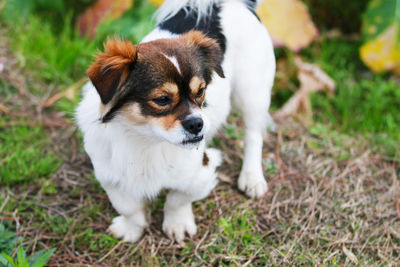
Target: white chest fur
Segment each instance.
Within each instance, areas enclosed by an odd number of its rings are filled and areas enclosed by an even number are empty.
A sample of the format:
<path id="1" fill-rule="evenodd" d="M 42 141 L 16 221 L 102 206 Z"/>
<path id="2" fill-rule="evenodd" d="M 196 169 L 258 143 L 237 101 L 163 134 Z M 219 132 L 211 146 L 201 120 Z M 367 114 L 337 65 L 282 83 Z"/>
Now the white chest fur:
<path id="1" fill-rule="evenodd" d="M 163 188 L 176 189 L 183 189 L 188 185 L 200 168 L 205 146 L 203 141 L 199 146 L 188 149 L 142 136 L 117 121 L 105 124 L 101 124 L 98 118 L 99 99 L 93 86 L 89 83 L 85 86 L 83 99 L 77 110 L 78 123 L 84 132 L 84 138 L 85 148 L 91 159 L 94 166 L 96 176 L 103 186 L 112 185 L 139 198 L 145 197 L 152 198 Z"/>

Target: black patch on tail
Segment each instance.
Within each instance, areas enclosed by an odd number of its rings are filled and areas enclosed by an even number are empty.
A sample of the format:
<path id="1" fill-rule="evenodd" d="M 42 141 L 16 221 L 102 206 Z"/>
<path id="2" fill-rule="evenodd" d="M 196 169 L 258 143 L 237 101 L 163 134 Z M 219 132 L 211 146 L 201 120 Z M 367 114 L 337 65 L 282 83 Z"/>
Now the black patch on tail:
<path id="1" fill-rule="evenodd" d="M 203 18 L 198 22 L 198 18 L 199 14 L 196 10 L 189 7 L 182 8 L 177 14 L 158 25 L 161 29 L 169 31 L 176 34 L 182 34 L 187 32 L 191 30 L 197 30 L 202 32 L 209 37 L 215 39 L 218 43 L 223 53 L 225 53 L 226 47 L 226 39 L 222 31 L 220 20 L 219 16 L 221 7 L 215 3 L 210 9 L 211 13 Z"/>

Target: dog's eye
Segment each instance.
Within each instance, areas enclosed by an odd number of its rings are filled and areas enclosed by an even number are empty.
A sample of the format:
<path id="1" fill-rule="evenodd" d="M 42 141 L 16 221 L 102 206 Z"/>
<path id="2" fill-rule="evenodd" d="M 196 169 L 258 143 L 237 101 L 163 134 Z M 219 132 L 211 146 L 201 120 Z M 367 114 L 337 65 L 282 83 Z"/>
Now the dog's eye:
<path id="1" fill-rule="evenodd" d="M 197 93 L 195 97 L 198 98 L 202 97 L 204 93 L 205 88 L 201 88 Z"/>
<path id="2" fill-rule="evenodd" d="M 164 96 L 151 100 L 155 103 L 160 106 L 164 106 L 168 105 L 172 103 L 172 101 L 169 97 L 165 96 Z"/>

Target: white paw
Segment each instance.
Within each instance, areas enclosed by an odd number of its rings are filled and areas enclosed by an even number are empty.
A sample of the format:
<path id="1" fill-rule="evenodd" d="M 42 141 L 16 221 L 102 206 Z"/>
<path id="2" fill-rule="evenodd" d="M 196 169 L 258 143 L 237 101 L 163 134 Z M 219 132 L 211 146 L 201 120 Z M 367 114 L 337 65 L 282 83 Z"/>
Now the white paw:
<path id="1" fill-rule="evenodd" d="M 143 227 L 142 227 L 131 222 L 125 217 L 123 216 L 119 216 L 115 218 L 114 218 L 112 222 L 112 223 L 108 229 L 111 233 L 111 234 L 117 238 L 123 239 L 124 241 L 133 243 L 139 240 L 139 239 L 142 235 L 143 231 Z"/>
<path id="2" fill-rule="evenodd" d="M 194 219 L 193 212 L 192 214 L 191 210 L 189 214 L 184 214 L 172 212 L 167 214 L 166 212 L 162 227 L 164 232 L 170 239 L 174 240 L 179 243 L 183 241 L 185 237 L 185 232 L 191 237 L 195 235 L 197 231 L 197 228 Z"/>
<path id="3" fill-rule="evenodd" d="M 268 186 L 266 181 L 262 174 L 259 174 L 255 172 L 247 171 L 242 171 L 239 178 L 238 182 L 238 186 L 241 191 L 245 192 L 248 197 L 253 198 L 259 198 L 263 196 L 267 191 L 268 190 Z"/>

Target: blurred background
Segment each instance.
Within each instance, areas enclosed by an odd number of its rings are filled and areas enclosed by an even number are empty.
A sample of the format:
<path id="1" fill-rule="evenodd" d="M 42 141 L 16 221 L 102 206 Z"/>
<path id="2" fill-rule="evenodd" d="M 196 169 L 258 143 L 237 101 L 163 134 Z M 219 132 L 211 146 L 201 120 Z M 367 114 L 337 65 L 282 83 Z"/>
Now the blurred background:
<path id="1" fill-rule="evenodd" d="M 63 196 L 70 198 L 86 195 L 82 188 L 87 188 L 93 199 L 85 200 L 84 205 L 93 207 L 100 188 L 94 182 L 89 163 L 82 149 L 81 138 L 73 120 L 74 109 L 80 98 L 80 88 L 87 80 L 85 72 L 106 38 L 117 36 L 137 43 L 156 26 L 152 15 L 163 0 L 0 0 L 0 218 L 3 223 L 0 228 L 0 250 L 15 256 L 21 240 L 16 237 L 15 232 L 25 237 L 27 251 L 33 255 L 36 246 L 27 227 L 18 228 L 18 218 L 37 218 L 36 225 L 50 236 L 72 234 L 62 225 L 74 223 L 69 214 L 48 211 L 49 206 L 37 206 L 37 194 L 50 197 Z M 283 176 L 287 169 L 278 154 L 274 155 L 274 149 L 279 149 L 279 142 L 310 136 L 302 141 L 318 157 L 326 152 L 326 141 L 336 154 L 327 157 L 335 162 L 345 162 L 364 153 L 379 155 L 380 159 L 390 161 L 398 174 L 400 134 L 400 0 L 263 0 L 257 10 L 257 14 L 269 30 L 275 45 L 277 68 L 271 111 L 281 130 L 272 137 L 273 143 L 264 156 L 267 174 Z M 232 139 L 240 149 L 243 134 L 240 116 L 233 111 L 227 127 L 212 144 L 226 149 Z M 110 248 L 119 243 L 111 237 L 94 235 L 93 228 L 83 228 L 82 238 L 78 240 L 78 247 L 89 246 L 101 256 L 106 254 L 102 247 Z M 40 246 L 48 252 L 39 254 L 46 260 L 54 251 L 49 248 L 64 246 L 64 243 L 43 241 Z M 89 182 L 68 182 L 69 176 L 85 177 Z M 299 125 L 297 130 L 288 130 L 283 127 L 289 123 Z M 100 197 L 103 207 L 113 213 L 106 199 Z M 25 199 L 29 200 L 26 208 L 18 208 L 17 203 Z M 240 158 L 232 151 L 233 164 L 240 165 Z M 48 215 L 33 215 L 36 208 Z M 353 261 L 352 255 L 344 251 L 343 255 Z M 66 248 L 60 255 L 71 255 Z M 57 225 L 58 229 L 49 230 L 50 225 Z M 85 259 L 90 263 L 90 253 Z M 229 175 L 237 175 L 234 169 Z M 94 246 L 89 240 L 97 240 Z M 59 182 L 60 174 L 64 180 Z"/>

